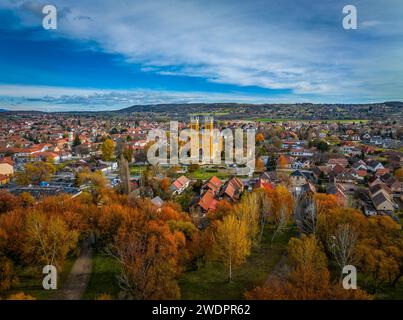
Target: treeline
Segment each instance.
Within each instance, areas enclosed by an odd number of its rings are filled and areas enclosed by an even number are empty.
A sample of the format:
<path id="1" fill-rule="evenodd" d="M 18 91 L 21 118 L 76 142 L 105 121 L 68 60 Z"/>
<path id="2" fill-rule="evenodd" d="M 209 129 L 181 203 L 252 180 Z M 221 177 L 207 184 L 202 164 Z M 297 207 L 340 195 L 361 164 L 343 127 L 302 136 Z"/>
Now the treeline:
<path id="1" fill-rule="evenodd" d="M 317 194 L 311 199 L 301 199 L 297 201 L 294 219 L 301 233 L 300 238 L 292 238 L 288 245 L 287 263 L 282 267 L 282 272 L 271 277 L 267 283 L 252 290 L 244 295 L 249 299 L 371 299 L 381 289 L 388 288 L 393 289 L 398 283 L 403 275 L 403 236 L 400 224 L 396 223 L 389 216 L 374 216 L 367 218 L 358 210 L 341 207 L 333 195 Z M 343 266 L 352 265 L 357 269 L 359 289 L 355 290 L 347 290 L 342 287 Z"/>
<path id="2" fill-rule="evenodd" d="M 269 281 L 244 294 L 249 299 L 366 299 L 385 286 L 395 287 L 403 275 L 403 239 L 400 226 L 388 217 L 378 216 L 367 218 L 360 211 L 340 207 L 334 196 L 317 194 L 310 198 L 298 198 L 290 194 L 286 187 L 280 185 L 272 190 L 261 189 L 243 195 L 240 201 L 234 204 L 224 200 L 219 201 L 215 211 L 207 214 L 208 222 L 203 230 L 196 228 L 195 216 L 183 211 L 180 205 L 167 200 L 162 207 L 155 207 L 149 199 L 118 194 L 107 187 L 103 176 L 95 173 L 83 172 L 78 178 L 91 184 L 90 190 L 73 199 L 66 195 L 45 198 L 38 202 L 26 193 L 16 197 L 5 191 L 0 191 L 0 295 L 5 296 L 18 282 L 18 270 L 35 266 L 40 274 L 44 265 L 52 264 L 62 271 L 67 257 L 76 255 L 83 241 L 91 235 L 95 238 L 96 250 L 115 258 L 121 268 L 117 281 L 123 293 L 118 298 L 135 299 L 180 299 L 178 279 L 183 271 L 200 269 L 208 260 L 218 261 L 224 264 L 228 271 L 227 281 L 232 281 L 233 270 L 246 261 L 254 246 L 259 247 L 264 238 L 274 242 L 278 236 L 288 228 L 297 228 L 298 236 L 289 241 L 285 264 L 280 268 L 282 272 L 267 276 Z M 358 271 L 360 290 L 344 290 L 341 285 L 342 268 L 346 265 L 355 265 Z"/>

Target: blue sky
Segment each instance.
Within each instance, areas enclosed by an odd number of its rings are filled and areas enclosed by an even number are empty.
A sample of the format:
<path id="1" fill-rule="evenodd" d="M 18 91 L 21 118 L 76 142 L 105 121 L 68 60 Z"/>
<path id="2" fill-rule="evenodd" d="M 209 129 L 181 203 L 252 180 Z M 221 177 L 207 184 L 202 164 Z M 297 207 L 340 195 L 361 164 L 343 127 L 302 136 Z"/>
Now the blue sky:
<path id="1" fill-rule="evenodd" d="M 403 99 L 403 2 L 399 0 L 368 0 L 354 1 L 324 0 L 318 1 L 298 0 L 213 1 L 209 0 L 99 1 L 80 0 L 36 1 L 0 0 L 0 108 L 13 110 L 34 109 L 50 111 L 69 110 L 102 110 L 117 109 L 137 104 L 181 102 L 233 102 L 248 103 L 322 102 L 359 103 Z M 58 30 L 46 30 L 42 28 L 42 6 L 53 3 L 58 9 Z M 343 15 L 342 10 L 347 3 L 357 6 L 358 29 L 346 31 L 342 26 Z"/>

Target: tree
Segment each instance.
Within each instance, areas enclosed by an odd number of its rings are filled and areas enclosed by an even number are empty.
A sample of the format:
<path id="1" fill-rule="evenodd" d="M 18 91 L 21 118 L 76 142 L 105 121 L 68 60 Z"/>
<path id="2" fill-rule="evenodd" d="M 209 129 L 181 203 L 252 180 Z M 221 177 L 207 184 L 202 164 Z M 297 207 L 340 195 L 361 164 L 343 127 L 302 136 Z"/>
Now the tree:
<path id="1" fill-rule="evenodd" d="M 92 172 L 88 170 L 81 171 L 76 177 L 76 185 L 79 186 L 83 184 L 87 183 L 91 185 L 91 192 L 93 203 L 98 204 L 104 197 L 107 192 L 107 180 L 105 176 L 100 171 Z"/>
<path id="2" fill-rule="evenodd" d="M 368 225 L 362 238 L 357 245 L 357 253 L 358 267 L 365 276 L 364 281 L 374 294 L 384 284 L 394 285 L 403 275 L 403 258 L 402 260 L 403 244 L 401 230 L 401 226 L 395 222 L 388 216 L 373 216 L 368 219 Z"/>
<path id="3" fill-rule="evenodd" d="M 18 207 L 18 198 L 6 190 L 0 190 L 0 214 L 3 213 L 10 211 Z"/>
<path id="4" fill-rule="evenodd" d="M 354 263 L 355 259 L 355 250 L 357 242 L 358 237 L 357 233 L 351 225 L 347 224 L 339 224 L 334 234 L 329 236 L 328 245 L 340 270 L 340 276 L 342 279 L 343 273 L 343 269 L 346 265 L 350 265 Z"/>
<path id="5" fill-rule="evenodd" d="M 142 212 L 134 212 L 130 219 L 126 221 L 120 229 L 115 241 L 115 249 L 113 254 L 121 266 L 121 275 L 119 279 L 120 285 L 129 297 L 142 300 L 153 299 L 172 299 L 179 298 L 179 288 L 175 278 L 179 271 L 178 258 L 179 260 L 179 249 L 184 243 L 184 237 L 182 233 L 178 232 L 172 233 L 167 224 L 162 221 L 150 220 L 144 219 Z"/>
<path id="6" fill-rule="evenodd" d="M 222 222 L 218 222 L 217 229 L 214 236 L 213 250 L 216 257 L 228 267 L 228 281 L 232 281 L 232 271 L 235 266 L 242 264 L 250 253 L 251 245 L 248 235 L 248 229 L 246 223 L 232 215 L 231 215 L 224 218 Z"/>
<path id="7" fill-rule="evenodd" d="M 321 152 L 325 152 L 329 150 L 329 146 L 327 142 L 323 141 L 319 141 L 316 146 L 317 150 L 319 150 Z"/>
<path id="8" fill-rule="evenodd" d="M 280 155 L 280 156 L 277 161 L 277 165 L 279 169 L 285 169 L 289 166 L 289 162 L 285 156 L 284 155 Z"/>
<path id="9" fill-rule="evenodd" d="M 0 292 L 3 291 L 10 289 L 17 281 L 17 277 L 14 271 L 13 264 L 11 260 L 5 257 L 1 256 L 0 257 Z"/>
<path id="10" fill-rule="evenodd" d="M 370 297 L 360 289 L 356 290 L 345 290 L 338 283 L 333 284 L 330 280 L 330 275 L 327 266 L 327 258 L 320 245 L 313 235 L 302 235 L 300 239 L 292 238 L 288 245 L 288 264 L 282 268 L 283 274 L 272 276 L 264 286 L 258 287 L 246 293 L 245 296 L 247 299 L 280 300 L 301 300 L 306 299 L 310 300 L 317 299 L 369 299 Z"/>
<path id="11" fill-rule="evenodd" d="M 69 230 L 65 222 L 60 217 L 54 216 L 48 216 L 43 213 L 34 211 L 28 215 L 27 220 L 25 245 L 24 250 L 27 261 L 31 261 L 45 265 L 55 265 L 61 271 L 66 257 L 71 250 L 76 248 L 79 234 L 74 230 Z"/>
<path id="12" fill-rule="evenodd" d="M 161 179 L 160 183 L 160 187 L 161 189 L 164 193 L 168 193 L 170 189 L 171 183 L 169 178 L 167 177 L 163 177 L 165 178 Z"/>
<path id="13" fill-rule="evenodd" d="M 259 158 L 257 158 L 255 164 L 255 171 L 258 172 L 263 172 L 265 169 L 265 165 L 263 161 Z"/>
<path id="14" fill-rule="evenodd" d="M 262 133 L 258 133 L 256 136 L 256 138 L 255 138 L 257 143 L 261 143 L 264 142 L 265 138 L 264 140 L 264 135 Z"/>
<path id="15" fill-rule="evenodd" d="M 121 182 L 121 185 L 123 190 L 123 194 L 124 194 L 128 195 L 131 191 L 130 175 L 129 164 L 128 166 L 128 161 L 123 154 L 120 155 L 119 166 L 119 170 Z"/>
<path id="16" fill-rule="evenodd" d="M 234 212 L 238 219 L 244 222 L 247 228 L 248 238 L 254 243 L 256 242 L 259 230 L 259 219 L 260 215 L 259 204 L 259 197 L 257 193 L 253 192 L 254 193 L 249 193 L 244 196 L 239 203 L 234 206 Z"/>
<path id="17" fill-rule="evenodd" d="M 271 210 L 272 214 L 270 216 L 275 229 L 271 241 L 272 244 L 275 238 L 275 237 L 281 234 L 284 230 L 293 212 L 293 200 L 292 196 L 286 187 L 282 185 L 278 185 L 272 194 L 273 198 L 271 203 L 273 208 Z"/>
<path id="18" fill-rule="evenodd" d="M 317 231 L 318 219 L 318 212 L 316 204 L 310 197 L 301 199 L 298 195 L 296 199 L 295 210 L 295 219 L 299 229 L 303 233 L 316 235 Z"/>
<path id="19" fill-rule="evenodd" d="M 102 159 L 105 161 L 110 161 L 114 160 L 115 156 L 114 154 L 115 150 L 115 144 L 112 139 L 107 138 L 103 143 L 101 147 L 102 155 Z"/>
<path id="20" fill-rule="evenodd" d="M 37 162 L 29 163 L 25 164 L 23 172 L 17 172 L 16 176 L 16 180 L 17 184 L 23 185 L 32 184 L 38 184 L 43 181 L 49 181 L 52 176 L 56 171 L 55 167 L 52 163 L 48 162 L 39 161 Z"/>
<path id="21" fill-rule="evenodd" d="M 198 164 L 192 163 L 194 164 L 190 164 L 188 168 L 188 172 L 191 173 L 193 173 L 199 170 L 200 166 Z"/>
<path id="22" fill-rule="evenodd" d="M 29 193 L 27 192 L 23 192 L 18 196 L 18 200 L 21 205 L 23 208 L 27 208 L 31 206 L 35 203 L 35 198 Z"/>
<path id="23" fill-rule="evenodd" d="M 76 134 L 73 141 L 73 147 L 77 147 L 77 146 L 81 145 L 81 141 L 78 134 Z"/>
<path id="24" fill-rule="evenodd" d="M 399 180 L 400 181 L 402 182 L 403 180 L 403 168 L 400 168 L 395 171 L 395 175 Z"/>
<path id="25" fill-rule="evenodd" d="M 33 296 L 26 294 L 22 292 L 18 292 L 18 293 L 13 294 L 8 297 L 7 300 L 36 300 Z"/>

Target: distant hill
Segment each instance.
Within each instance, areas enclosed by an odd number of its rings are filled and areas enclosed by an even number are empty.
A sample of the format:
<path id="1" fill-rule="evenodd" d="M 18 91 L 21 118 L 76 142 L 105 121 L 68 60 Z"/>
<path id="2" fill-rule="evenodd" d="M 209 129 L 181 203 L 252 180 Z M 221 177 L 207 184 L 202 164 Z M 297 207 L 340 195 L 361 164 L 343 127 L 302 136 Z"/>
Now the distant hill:
<path id="1" fill-rule="evenodd" d="M 116 115 L 130 114 L 133 116 L 162 120 L 175 119 L 179 120 L 189 119 L 190 114 L 199 116 L 210 115 L 219 120 L 250 120 L 269 121 L 281 119 L 310 120 L 362 120 L 377 119 L 381 120 L 390 119 L 402 119 L 402 114 L 401 109 L 403 106 L 403 102 L 395 101 L 390 102 L 359 104 L 341 104 L 335 103 L 331 104 L 323 103 L 318 104 L 310 103 L 302 103 L 280 104 L 282 103 L 260 104 L 230 103 L 197 103 L 138 105 L 106 113 Z"/>
<path id="2" fill-rule="evenodd" d="M 4 109 L 0 109 L 0 112 L 8 112 L 8 110 Z"/>
<path id="3" fill-rule="evenodd" d="M 385 102 L 386 107 L 387 106 L 396 107 L 403 107 L 403 102 L 399 101 L 392 101 L 388 102 Z"/>
<path id="4" fill-rule="evenodd" d="M 181 104 L 174 103 L 170 104 L 160 104 L 140 105 L 136 105 L 126 108 L 114 111 L 119 113 L 144 112 L 158 112 L 171 111 L 175 109 L 181 109 L 186 108 L 187 111 L 192 110 L 192 108 L 202 109 L 217 108 L 232 108 L 241 106 L 241 104 L 235 103 L 185 103 Z M 242 106 L 246 106 L 243 103 Z M 252 106 L 251 104 L 247 105 Z"/>

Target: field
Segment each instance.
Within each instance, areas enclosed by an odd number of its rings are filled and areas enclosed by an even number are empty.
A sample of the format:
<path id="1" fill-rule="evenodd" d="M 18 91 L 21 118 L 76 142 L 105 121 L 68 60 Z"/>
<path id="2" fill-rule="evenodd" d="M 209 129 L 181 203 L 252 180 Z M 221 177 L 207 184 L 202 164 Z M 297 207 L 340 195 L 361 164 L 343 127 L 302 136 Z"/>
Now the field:
<path id="1" fill-rule="evenodd" d="M 184 273 L 180 278 L 179 282 L 181 290 L 181 298 L 189 300 L 204 299 L 212 299 L 216 300 L 221 299 L 243 299 L 245 291 L 252 289 L 255 286 L 264 283 L 273 269 L 283 256 L 285 252 L 288 241 L 295 233 L 293 230 L 289 230 L 277 238 L 270 248 L 270 238 L 273 233 L 266 228 L 264 237 L 261 245 L 253 249 L 251 254 L 245 263 L 234 270 L 233 275 L 233 281 L 228 283 L 227 278 L 228 270 L 223 264 L 216 262 L 209 262 L 197 271 L 189 271 Z"/>
<path id="2" fill-rule="evenodd" d="M 136 166 L 131 166 L 130 169 L 130 174 L 133 175 L 139 175 L 142 171 L 146 170 L 147 166 L 145 165 L 134 165 Z"/>
<path id="3" fill-rule="evenodd" d="M 113 298 L 117 300 L 120 289 L 118 285 L 117 277 L 119 274 L 119 266 L 113 258 L 100 253 L 96 253 L 93 257 L 93 261 L 92 272 L 91 277 L 86 290 L 82 298 L 86 300 L 91 300 L 96 299 L 99 295 L 104 294 L 108 294 Z"/>
<path id="4" fill-rule="evenodd" d="M 194 179 L 206 180 L 212 178 L 210 177 L 215 176 L 221 179 L 226 179 L 230 176 L 227 172 L 223 171 L 220 171 L 216 169 L 202 168 L 200 168 L 195 171 L 189 174 L 189 178 Z"/>
<path id="5" fill-rule="evenodd" d="M 10 291 L 5 292 L 4 296 L 6 297 L 12 294 L 22 292 L 27 295 L 30 295 L 35 298 L 39 300 L 51 300 L 57 292 L 57 290 L 47 290 L 43 289 L 42 284 L 43 279 L 45 276 L 42 272 L 41 268 L 27 267 L 22 268 L 17 268 L 18 282 Z M 58 282 L 57 286 L 60 288 L 70 272 L 75 260 L 75 257 L 69 257 L 66 261 L 62 272 L 58 276 Z"/>
<path id="6" fill-rule="evenodd" d="M 370 120 L 364 119 L 344 119 L 336 120 L 338 119 L 333 120 L 329 120 L 325 119 L 321 120 L 309 120 L 295 119 L 275 118 L 257 118 L 252 120 L 262 122 L 311 122 L 322 123 L 320 122 L 329 123 L 340 123 L 344 124 L 361 123 L 366 123 Z"/>

